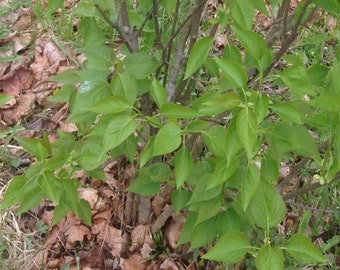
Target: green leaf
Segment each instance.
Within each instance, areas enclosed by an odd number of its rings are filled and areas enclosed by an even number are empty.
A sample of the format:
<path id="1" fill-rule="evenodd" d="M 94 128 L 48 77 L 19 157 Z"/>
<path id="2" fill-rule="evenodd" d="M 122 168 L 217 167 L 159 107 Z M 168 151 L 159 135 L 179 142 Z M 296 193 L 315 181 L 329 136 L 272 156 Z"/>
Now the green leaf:
<path id="1" fill-rule="evenodd" d="M 306 70 L 303 66 L 299 66 L 295 65 L 284 69 L 284 71 L 279 74 L 279 76 L 286 85 L 292 92 L 295 95 L 300 98 L 302 98 L 306 95 L 314 95 L 314 91 L 311 84 L 309 77 Z"/>
<path id="2" fill-rule="evenodd" d="M 0 94 L 0 106 L 4 105 L 4 104 L 12 99 L 12 96 L 10 95 Z"/>
<path id="3" fill-rule="evenodd" d="M 241 103 L 241 101 L 238 94 L 233 93 L 226 93 L 216 96 L 212 97 L 211 99 L 201 104 L 197 107 L 198 111 L 203 113 L 206 112 L 215 110 L 215 114 L 218 114 L 231 109 L 235 107 Z"/>
<path id="4" fill-rule="evenodd" d="M 222 203 L 222 199 L 223 198 L 219 197 L 214 198 L 214 199 L 202 202 L 199 203 L 198 217 L 196 223 L 196 225 L 211 218 L 215 216 L 220 212 Z"/>
<path id="5" fill-rule="evenodd" d="M 332 73 L 335 71 L 336 78 L 339 82 L 337 74 L 340 72 L 339 67 L 335 66 L 331 69 L 328 67 L 324 66 L 320 64 L 314 64 L 314 65 L 310 67 L 307 71 L 308 77 L 309 75 L 310 80 L 313 85 L 324 86 L 324 85 L 327 80 L 327 75 L 329 72 Z"/>
<path id="6" fill-rule="evenodd" d="M 25 191 L 24 188 L 25 184 L 30 180 L 25 176 L 21 175 L 17 175 L 19 176 L 16 176 L 10 181 L 5 193 L 4 197 L 1 202 L 0 207 L 1 210 L 6 209 L 18 203 L 22 200 L 24 191 Z"/>
<path id="7" fill-rule="evenodd" d="M 172 123 L 168 123 L 160 129 L 158 133 L 155 138 L 152 155 L 155 156 L 166 154 L 176 150 L 180 145 L 181 143 L 181 130 L 176 124 Z"/>
<path id="8" fill-rule="evenodd" d="M 53 213 L 52 226 L 56 225 L 59 221 L 60 221 L 67 215 L 70 210 L 68 206 L 62 202 L 55 206 Z"/>
<path id="9" fill-rule="evenodd" d="M 142 195 L 147 196 L 155 195 L 159 190 L 161 183 L 165 181 L 170 177 L 171 171 L 168 165 L 164 163 L 155 163 L 149 166 L 141 168 L 137 177 L 128 188 L 129 191 Z"/>
<path id="10" fill-rule="evenodd" d="M 240 163 L 240 162 L 239 158 L 234 157 L 231 161 L 227 160 L 224 156 L 224 158 L 218 158 L 215 169 L 209 180 L 208 190 L 215 187 L 220 185 L 229 180 L 239 167 Z"/>
<path id="11" fill-rule="evenodd" d="M 158 108 L 161 108 L 163 104 L 165 104 L 167 101 L 166 91 L 164 87 L 160 83 L 158 80 L 154 79 L 152 82 L 150 93 Z"/>
<path id="12" fill-rule="evenodd" d="M 328 261 L 328 259 L 324 256 L 322 254 L 313 244 L 307 237 L 301 234 L 295 234 L 291 236 L 291 237 L 286 243 L 283 248 L 294 257 L 298 262 L 303 263 L 324 263 Z"/>
<path id="13" fill-rule="evenodd" d="M 241 230 L 242 225 L 242 221 L 240 217 L 233 208 L 228 208 L 227 210 L 218 214 L 215 219 L 215 225 L 218 231 L 218 235 L 222 235 L 228 231 L 233 230 Z"/>
<path id="14" fill-rule="evenodd" d="M 79 202 L 79 211 L 78 216 L 86 225 L 91 227 L 92 223 L 92 217 L 91 212 L 92 210 L 90 205 L 88 201 L 84 199 L 80 199 Z"/>
<path id="15" fill-rule="evenodd" d="M 340 10 L 340 5 L 339 1 L 335 0 L 327 0 L 329 1 L 321 0 L 314 0 L 311 2 L 317 5 L 323 9 L 324 9 L 332 14 L 337 17 L 339 16 Z"/>
<path id="16" fill-rule="evenodd" d="M 315 107 L 317 108 L 331 112 L 336 112 L 340 111 L 340 95 L 332 94 L 328 94 L 324 95 L 321 95 L 311 100 L 309 103 L 310 104 Z"/>
<path id="17" fill-rule="evenodd" d="M 125 57 L 124 62 L 126 66 L 126 70 L 129 74 L 137 79 L 144 79 L 148 77 L 160 64 L 158 60 L 154 57 L 149 55 L 150 54 L 138 53 L 133 53 L 135 54 L 130 54 Z"/>
<path id="18" fill-rule="evenodd" d="M 202 114 L 188 107 L 183 106 L 173 103 L 166 103 L 161 106 L 161 110 L 160 110 L 162 115 L 167 117 L 180 118 L 186 119 L 187 118 L 196 118 L 200 116 L 202 116 Z"/>
<path id="19" fill-rule="evenodd" d="M 191 121 L 186 128 L 186 132 L 187 131 L 191 133 L 199 133 L 206 130 L 209 126 L 209 123 L 207 121 L 201 120 L 193 120 L 195 121 Z"/>
<path id="20" fill-rule="evenodd" d="M 174 189 L 171 193 L 171 200 L 174 210 L 177 212 L 184 208 L 188 202 L 190 198 L 190 195 L 188 191 L 184 189 Z"/>
<path id="21" fill-rule="evenodd" d="M 208 148 L 210 152 L 216 156 L 221 157 L 225 156 L 225 154 L 227 151 L 227 146 L 226 133 L 227 135 L 226 130 L 223 126 L 219 125 L 214 125 L 216 126 L 211 127 L 208 131 L 202 132 L 204 142 Z"/>
<path id="22" fill-rule="evenodd" d="M 82 36 L 83 40 L 84 47 L 82 48 L 88 49 L 86 48 L 94 47 L 99 45 L 101 48 L 105 50 L 104 46 L 105 42 L 105 37 L 99 26 L 95 17 L 89 14 L 83 14 L 86 16 L 90 16 L 82 18 L 78 25 L 78 31 L 81 36 Z M 89 13 L 89 9 L 87 5 L 87 11 L 86 9 L 84 13 Z M 94 8 L 95 12 L 99 12 Z M 93 53 L 98 53 L 97 51 Z"/>
<path id="23" fill-rule="evenodd" d="M 141 85 L 141 81 L 137 82 L 137 80 L 133 77 L 126 73 L 118 73 L 120 74 L 115 74 L 115 75 L 112 79 L 110 84 L 110 88 L 113 95 L 121 96 L 125 97 L 126 101 L 132 106 L 134 105 L 137 100 L 137 96 L 138 90 L 142 89 Z"/>
<path id="24" fill-rule="evenodd" d="M 259 270 L 282 270 L 283 268 L 283 264 L 284 260 L 282 251 L 277 247 L 267 246 L 263 246 L 260 250 L 256 257 L 255 262 L 256 268 Z"/>
<path id="25" fill-rule="evenodd" d="M 176 6 L 177 1 L 175 0 L 160 0 L 161 7 L 162 6 L 163 6 L 169 16 L 171 16 L 174 11 L 174 10 Z"/>
<path id="26" fill-rule="evenodd" d="M 242 64 L 243 61 L 242 58 L 239 48 L 233 45 L 227 44 L 224 50 L 223 55 L 223 59 L 240 64 Z"/>
<path id="27" fill-rule="evenodd" d="M 196 185 L 189 200 L 188 205 L 195 204 L 201 202 L 210 200 L 220 196 L 220 195 L 222 191 L 222 185 L 217 186 L 210 188 L 207 189 L 207 185 L 209 184 L 209 179 L 211 175 L 212 174 L 206 174 L 197 179 L 196 181 Z"/>
<path id="28" fill-rule="evenodd" d="M 311 136 L 307 130 L 304 126 L 287 123 L 282 121 L 274 124 L 270 124 L 268 130 L 266 130 L 266 139 L 269 145 L 269 150 L 273 157 L 281 157 L 283 153 L 287 153 L 293 151 L 295 154 L 314 158 L 316 161 L 321 162 L 320 157 L 317 146 Z"/>
<path id="29" fill-rule="evenodd" d="M 120 96 L 109 96 L 99 101 L 90 107 L 89 110 L 96 113 L 101 114 L 111 114 L 123 112 L 131 109 L 132 107 L 129 103 L 124 97 Z"/>
<path id="30" fill-rule="evenodd" d="M 231 161 L 233 161 L 235 157 L 242 148 L 242 144 L 238 135 L 237 130 L 237 118 L 232 118 L 227 127 L 227 130 L 225 138 L 226 146 L 226 150 L 225 154 L 227 159 L 227 165 L 230 166 Z"/>
<path id="31" fill-rule="evenodd" d="M 202 65 L 207 57 L 212 46 L 213 40 L 211 37 L 205 37 L 195 42 L 189 55 L 188 61 L 186 66 L 186 70 L 184 79 L 188 78 L 198 70 Z"/>
<path id="32" fill-rule="evenodd" d="M 80 82 L 80 78 L 77 71 L 73 69 L 69 69 L 49 78 L 50 81 L 53 81 L 62 83 L 71 85 L 76 83 Z"/>
<path id="33" fill-rule="evenodd" d="M 285 216 L 286 212 L 286 208 L 284 203 L 281 197 L 277 192 L 273 186 L 262 180 L 258 187 L 258 188 L 249 204 L 246 212 L 251 221 L 253 221 L 260 227 L 264 229 L 268 229 L 275 226 L 282 221 Z"/>
<path id="34" fill-rule="evenodd" d="M 252 2 L 246 1 L 232 0 L 230 3 L 230 8 L 231 14 L 233 18 L 240 27 L 244 29 L 251 30 L 252 25 L 253 23 L 254 7 Z"/>
<path id="35" fill-rule="evenodd" d="M 262 0 L 252 0 L 253 4 L 254 4 L 255 8 L 268 17 L 270 17 L 270 15 L 268 11 L 266 6 L 266 2 Z"/>
<path id="36" fill-rule="evenodd" d="M 220 68 L 224 77 L 230 82 L 233 87 L 238 88 L 244 88 L 246 87 L 248 78 L 244 69 L 240 64 L 230 61 L 228 61 L 224 59 L 215 58 L 215 60 L 217 64 Z"/>
<path id="37" fill-rule="evenodd" d="M 279 178 L 279 165 L 277 161 L 270 157 L 266 156 L 263 159 L 262 157 L 261 166 L 261 179 L 262 179 L 273 185 L 275 185 L 277 182 Z"/>
<path id="38" fill-rule="evenodd" d="M 37 206 L 40 204 L 44 197 L 44 195 L 39 186 L 35 185 L 31 187 L 29 188 L 31 189 L 26 190 L 22 196 L 22 199 L 20 203 L 20 206 L 15 214 L 20 215 Z"/>
<path id="39" fill-rule="evenodd" d="M 55 0 L 53 1 L 49 1 L 48 3 L 48 7 L 46 11 L 45 15 L 52 15 L 55 11 L 56 13 L 56 10 L 63 7 L 64 1 L 65 0 Z"/>
<path id="40" fill-rule="evenodd" d="M 55 204 L 57 205 L 59 203 L 62 193 L 62 184 L 52 173 L 46 172 L 48 173 L 43 174 L 38 177 L 38 183 L 45 196 L 49 199 Z"/>
<path id="41" fill-rule="evenodd" d="M 258 187 L 260 180 L 260 171 L 258 167 L 254 164 L 249 164 L 245 170 L 244 171 L 241 180 L 241 198 L 243 211 L 245 212 Z"/>
<path id="42" fill-rule="evenodd" d="M 122 115 L 117 115 L 119 116 L 112 117 L 112 118 L 107 127 L 104 134 L 103 144 L 104 150 L 109 150 L 114 148 L 121 144 L 126 139 L 135 131 L 136 127 L 136 122 L 134 117 L 130 116 Z"/>
<path id="43" fill-rule="evenodd" d="M 143 167 L 150 159 L 150 158 L 154 156 L 153 153 L 154 144 L 155 140 L 155 136 L 151 136 L 150 138 L 149 136 L 149 140 L 140 156 L 140 167 Z"/>
<path id="44" fill-rule="evenodd" d="M 77 88 L 73 85 L 66 85 L 68 84 L 64 85 L 59 89 L 60 90 L 54 91 L 52 96 L 48 97 L 48 101 L 55 102 L 59 102 L 63 103 L 65 102 L 69 102 L 71 96 L 73 95 L 77 92 Z"/>
<path id="45" fill-rule="evenodd" d="M 26 151 L 31 155 L 37 157 L 37 158 L 39 161 L 44 159 L 45 158 L 49 155 L 48 151 L 44 145 L 41 139 L 29 138 L 25 138 L 15 137 L 15 139 L 19 144 L 23 146 Z"/>
<path id="46" fill-rule="evenodd" d="M 265 54 L 268 49 L 265 42 L 263 38 L 256 33 L 250 30 L 245 30 L 237 28 L 235 28 L 234 31 L 236 35 L 245 49 L 247 53 L 257 61 L 260 61 L 261 59 Z"/>
<path id="47" fill-rule="evenodd" d="M 209 250 L 207 254 L 203 255 L 202 258 L 217 261 L 233 263 L 237 262 L 242 259 L 251 248 L 247 238 L 244 234 L 238 231 L 229 231 L 223 235 L 217 242 L 215 246 L 210 250 Z"/>
<path id="48" fill-rule="evenodd" d="M 261 123 L 266 116 L 268 112 L 269 103 L 269 99 L 267 95 L 265 95 L 259 94 L 258 96 L 257 94 L 254 104 L 254 112 L 256 117 L 256 121 L 259 125 Z"/>
<path id="49" fill-rule="evenodd" d="M 102 146 L 96 143 L 88 142 L 83 145 L 83 146 L 80 151 L 78 160 L 85 171 L 91 171 L 96 169 L 103 164 L 108 157 L 106 152 L 104 151 L 103 150 Z"/>
<path id="50" fill-rule="evenodd" d="M 290 103 L 288 102 L 284 103 L 279 103 L 273 104 L 270 106 L 272 110 L 276 113 L 284 120 L 297 124 L 302 124 L 301 115 L 300 111 Z"/>
<path id="51" fill-rule="evenodd" d="M 193 166 L 193 161 L 192 157 L 190 153 L 185 147 L 181 147 L 177 152 L 175 155 L 173 163 L 174 163 L 175 171 L 175 175 L 176 187 L 179 188 L 182 186 L 189 175 Z"/>
<path id="52" fill-rule="evenodd" d="M 195 212 L 189 212 L 189 213 L 187 216 L 186 221 L 181 231 L 180 237 L 178 241 L 177 246 L 190 242 L 193 236 L 193 230 L 195 226 L 198 214 Z"/>
<path id="53" fill-rule="evenodd" d="M 257 141 L 258 135 L 256 119 L 255 115 L 251 109 L 247 107 L 245 107 L 238 113 L 237 118 L 237 125 L 236 127 L 239 138 L 243 145 L 249 157 L 253 155 L 255 145 Z"/>
<path id="54" fill-rule="evenodd" d="M 216 219 L 212 218 L 205 221 L 198 224 L 198 225 L 193 228 L 191 228 L 191 231 L 192 237 L 190 241 L 190 247 L 189 251 L 191 251 L 197 248 L 202 247 L 206 245 L 215 239 L 217 234 L 217 231 L 214 225 L 215 224 L 215 220 Z"/>

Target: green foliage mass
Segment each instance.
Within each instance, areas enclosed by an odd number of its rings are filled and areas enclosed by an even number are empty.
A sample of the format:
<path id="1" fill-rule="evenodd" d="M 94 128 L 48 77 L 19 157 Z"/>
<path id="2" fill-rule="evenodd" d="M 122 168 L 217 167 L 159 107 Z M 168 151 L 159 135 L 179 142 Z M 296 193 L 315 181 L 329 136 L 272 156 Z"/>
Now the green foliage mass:
<path id="1" fill-rule="evenodd" d="M 320 63 L 304 64 L 300 50 L 294 50 L 294 43 L 313 12 L 318 9 L 324 10 L 336 20 L 340 10 L 340 1 L 302 1 L 291 15 L 284 6 L 291 1 L 269 0 L 273 12 L 270 16 L 264 1 L 235 0 L 225 1 L 215 10 L 216 16 L 205 14 L 207 1 L 154 1 L 150 0 L 130 1 L 79 1 L 69 16 L 79 21 L 77 34 L 78 48 L 87 58 L 80 70 L 68 70 L 51 79 L 65 84 L 50 100 L 58 102 L 69 102 L 71 112 L 68 120 L 74 122 L 78 129 L 77 134 L 60 132 L 57 140 L 50 144 L 45 136 L 40 139 L 15 139 L 38 161 L 23 174 L 11 180 L 1 207 L 6 208 L 20 203 L 19 214 L 39 204 L 43 197 L 55 203 L 54 223 L 60 221 L 70 209 L 89 225 L 91 212 L 87 203 L 76 196 L 79 184 L 75 179 L 75 172 L 82 169 L 88 174 L 104 179 L 100 168 L 107 159 L 124 156 L 138 168 L 138 175 L 127 191 L 154 196 L 163 184 L 173 186 L 171 197 L 176 211 L 187 210 L 188 216 L 178 244 L 190 243 L 190 249 L 203 247 L 216 240 L 216 244 L 202 258 L 233 263 L 249 255 L 254 257 L 256 269 L 284 269 L 284 261 L 289 254 L 299 263 L 326 263 L 326 259 L 307 237 L 299 233 L 273 240 L 270 233 L 285 218 L 286 208 L 282 195 L 276 189 L 280 164 L 298 158 L 306 158 L 314 163 L 320 181 L 328 183 L 340 172 L 340 143 L 340 52 L 337 39 L 333 40 L 335 57 L 326 66 Z M 273 23 L 268 32 L 257 31 L 254 22 L 258 10 Z M 218 34 L 227 36 L 227 43 L 217 53 L 214 42 Z M 42 20 L 50 17 L 63 1 L 55 1 L 56 6 L 49 6 L 46 14 L 38 13 Z M 118 36 L 125 43 L 119 52 L 113 49 Z M 254 244 L 254 231 L 264 236 Z M 1 104 L 8 98 L 1 95 Z M 280 70 L 273 68 L 280 63 Z"/>

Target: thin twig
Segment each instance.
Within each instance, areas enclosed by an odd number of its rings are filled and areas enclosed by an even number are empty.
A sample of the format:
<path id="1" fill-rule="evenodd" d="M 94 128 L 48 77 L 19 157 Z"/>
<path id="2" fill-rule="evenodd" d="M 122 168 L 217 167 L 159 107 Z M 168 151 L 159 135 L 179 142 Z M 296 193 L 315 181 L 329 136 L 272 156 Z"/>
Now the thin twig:
<path id="1" fill-rule="evenodd" d="M 320 212 L 329 214 L 340 215 L 340 211 L 329 210 L 316 208 L 308 206 L 302 204 L 296 203 L 290 200 L 286 201 L 286 203 L 290 205 L 295 206 L 304 210 L 310 210 L 314 212 Z"/>
<path id="2" fill-rule="evenodd" d="M 119 25 L 118 23 L 111 20 L 110 19 L 105 13 L 102 9 L 98 4 L 95 4 L 96 9 L 99 11 L 103 18 L 113 29 L 117 31 L 120 37 L 121 37 L 128 49 L 131 53 L 134 51 L 128 37 Z"/>

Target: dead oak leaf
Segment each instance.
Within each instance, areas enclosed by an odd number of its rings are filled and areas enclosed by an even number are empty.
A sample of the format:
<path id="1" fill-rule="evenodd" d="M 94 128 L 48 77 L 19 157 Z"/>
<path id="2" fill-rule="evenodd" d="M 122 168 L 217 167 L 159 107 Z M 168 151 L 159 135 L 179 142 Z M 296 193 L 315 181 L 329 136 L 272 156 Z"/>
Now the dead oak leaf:
<path id="1" fill-rule="evenodd" d="M 29 89 L 32 84 L 33 80 L 33 78 L 31 72 L 23 68 L 21 68 L 17 70 L 16 69 L 14 75 L 10 77 L 5 76 L 8 78 L 1 80 L 0 81 L 0 88 L 3 92 L 3 93 L 17 97 L 24 90 Z"/>
<path id="2" fill-rule="evenodd" d="M 3 121 L 10 125 L 20 122 L 22 118 L 23 118 L 31 113 L 32 111 L 33 106 L 35 102 L 35 95 L 31 93 L 27 93 L 19 97 L 18 105 L 13 108 L 11 108 L 7 110 L 3 110 L 2 113 L 2 117 Z"/>

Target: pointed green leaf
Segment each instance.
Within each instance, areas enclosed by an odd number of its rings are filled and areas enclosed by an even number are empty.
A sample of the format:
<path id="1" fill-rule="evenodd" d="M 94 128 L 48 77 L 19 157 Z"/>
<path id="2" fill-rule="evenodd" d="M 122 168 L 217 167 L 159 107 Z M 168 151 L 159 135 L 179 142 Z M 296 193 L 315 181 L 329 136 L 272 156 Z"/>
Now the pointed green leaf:
<path id="1" fill-rule="evenodd" d="M 15 139 L 19 144 L 23 146 L 23 147 L 27 152 L 33 156 L 37 157 L 38 160 L 41 160 L 45 158 L 49 155 L 48 151 L 44 145 L 41 139 L 29 138 L 25 138 L 15 137 Z"/>
<path id="2" fill-rule="evenodd" d="M 211 153 L 219 157 L 223 157 L 227 151 L 227 142 L 225 138 L 226 136 L 226 131 L 224 127 L 220 125 L 216 125 L 212 127 L 207 131 L 203 132 L 202 131 L 203 137 L 204 143 L 205 143 Z"/>
<path id="3" fill-rule="evenodd" d="M 167 117 L 182 118 L 186 119 L 187 118 L 196 118 L 203 115 L 201 113 L 188 107 L 183 106 L 173 103 L 167 103 L 163 104 L 160 110 L 162 115 Z"/>
<path id="4" fill-rule="evenodd" d="M 313 157 L 316 161 L 321 162 L 319 153 L 316 144 L 307 130 L 304 126 L 288 123 L 282 121 L 274 124 L 271 124 L 269 129 L 267 130 L 266 139 L 269 145 L 269 150 L 274 156 L 279 157 L 284 153 L 292 151 L 296 154 L 308 157 Z"/>
<path id="5" fill-rule="evenodd" d="M 292 92 L 295 95 L 300 98 L 302 98 L 306 95 L 314 95 L 314 91 L 311 84 L 309 77 L 306 70 L 303 66 L 299 66 L 295 65 L 287 68 L 282 72 L 279 75 L 280 77 L 287 86 Z"/>
<path id="6" fill-rule="evenodd" d="M 316 248 L 310 240 L 305 236 L 301 234 L 295 234 L 291 236 L 291 237 L 286 243 L 283 248 L 288 251 L 298 262 L 303 263 L 323 263 L 328 261 L 328 259 L 322 255 L 318 248 Z"/>
<path id="7" fill-rule="evenodd" d="M 217 96 L 212 97 L 211 99 L 206 102 L 203 103 L 197 108 L 199 112 L 204 112 L 210 110 L 206 107 L 211 107 L 212 110 L 216 110 L 216 114 L 218 114 L 231 109 L 235 107 L 241 103 L 241 101 L 238 94 L 232 93 L 225 93 Z"/>
<path id="8" fill-rule="evenodd" d="M 216 63 L 217 63 L 221 70 L 224 77 L 230 82 L 233 87 L 238 88 L 244 88 L 246 87 L 248 78 L 244 69 L 240 64 L 230 61 L 228 61 L 224 59 L 215 58 Z"/>
<path id="9" fill-rule="evenodd" d="M 258 188 L 249 204 L 246 212 L 251 221 L 255 222 L 258 226 L 264 229 L 267 229 L 275 226 L 282 221 L 286 213 L 286 207 L 281 197 L 277 192 L 273 186 L 264 181 L 261 181 Z"/>
<path id="10" fill-rule="evenodd" d="M 90 111 L 101 114 L 111 114 L 123 112 L 131 109 L 132 107 L 129 103 L 124 97 L 120 96 L 109 96 L 111 97 L 106 97 L 93 105 L 89 108 Z"/>
<path id="11" fill-rule="evenodd" d="M 212 218 L 198 224 L 197 226 L 191 228 L 191 232 L 192 236 L 191 238 L 189 251 L 191 251 L 200 247 L 206 246 L 207 244 L 211 242 L 215 239 L 217 234 L 217 230 L 214 225 L 216 219 Z"/>
<path id="12" fill-rule="evenodd" d="M 190 195 L 188 191 L 184 189 L 174 189 L 171 193 L 171 202 L 175 211 L 177 212 L 184 208 L 188 202 L 190 198 Z"/>
<path id="13" fill-rule="evenodd" d="M 22 198 L 24 191 L 23 186 L 24 188 L 25 184 L 30 180 L 25 176 L 19 175 L 15 177 L 10 181 L 5 193 L 4 197 L 1 201 L 0 208 L 1 210 L 4 209 L 8 208 L 18 203 L 22 200 Z"/>
<path id="14" fill-rule="evenodd" d="M 91 212 L 92 210 L 90 205 L 88 201 L 84 199 L 80 199 L 79 202 L 79 210 L 78 217 L 87 225 L 91 227 L 92 223 L 92 217 Z"/>
<path id="15" fill-rule="evenodd" d="M 204 37 L 199 40 L 194 44 L 190 53 L 186 67 L 185 77 L 184 79 L 188 78 L 198 70 L 202 65 L 207 57 L 212 46 L 213 40 L 211 37 Z"/>
<path id="16" fill-rule="evenodd" d="M 154 144 L 155 140 L 155 136 L 151 136 L 142 153 L 141 152 L 140 161 L 140 167 L 143 167 L 150 159 L 150 158 L 154 156 L 153 153 Z"/>
<path id="17" fill-rule="evenodd" d="M 211 260 L 218 261 L 233 263 L 237 262 L 243 258 L 251 247 L 246 236 L 242 233 L 238 231 L 229 231 L 223 235 L 217 242 L 215 246 L 205 254 L 202 258 Z"/>
<path id="18" fill-rule="evenodd" d="M 175 175 L 176 187 L 179 188 L 182 186 L 189 175 L 193 166 L 193 160 L 191 155 L 189 151 L 184 147 L 183 147 L 179 149 L 175 155 L 174 159 Z"/>
<path id="19" fill-rule="evenodd" d="M 62 193 L 62 185 L 60 181 L 51 173 L 45 173 L 47 174 L 43 174 L 38 177 L 38 183 L 45 196 L 49 199 L 55 204 L 57 205 L 59 203 Z"/>
<path id="20" fill-rule="evenodd" d="M 134 117 L 130 116 L 123 115 L 119 115 L 119 116 L 112 117 L 112 118 L 107 127 L 104 134 L 103 145 L 104 149 L 107 150 L 113 149 L 119 145 L 135 131 L 136 127 L 136 122 Z"/>
<path id="21" fill-rule="evenodd" d="M 279 178 L 279 163 L 271 157 L 265 156 L 266 157 L 262 158 L 261 165 L 261 178 L 271 184 L 276 185 L 277 182 Z"/>
<path id="22" fill-rule="evenodd" d="M 211 218 L 215 216 L 220 212 L 222 203 L 221 198 L 222 197 L 217 197 L 213 199 L 208 201 L 200 202 L 199 204 L 198 217 L 196 223 L 196 225 Z"/>
<path id="23" fill-rule="evenodd" d="M 242 225 L 242 221 L 240 217 L 233 208 L 228 208 L 227 210 L 218 214 L 215 219 L 215 225 L 218 231 L 218 235 L 222 235 L 228 231 L 233 230 L 241 230 Z"/>
<path id="24" fill-rule="evenodd" d="M 164 163 L 155 163 L 150 166 L 141 168 L 136 179 L 132 183 L 129 187 L 128 190 L 135 193 L 142 195 L 147 196 L 155 195 L 159 190 L 161 183 L 168 179 L 170 177 L 171 171 L 168 165 Z"/>
<path id="25" fill-rule="evenodd" d="M 234 157 L 231 161 L 226 160 L 226 158 L 220 158 L 217 160 L 215 169 L 209 180 L 208 190 L 209 190 L 222 184 L 231 178 L 238 168 L 239 168 L 240 162 L 239 158 Z"/>
<path id="26" fill-rule="evenodd" d="M 0 94 L 0 106 L 4 105 L 4 104 L 13 98 L 11 95 L 8 95 Z"/>
<path id="27" fill-rule="evenodd" d="M 263 38 L 253 31 L 240 29 L 239 28 L 235 28 L 234 30 L 236 35 L 245 49 L 247 53 L 257 61 L 260 61 L 261 59 L 265 54 L 267 50 L 268 50 L 265 42 Z"/>
<path id="28" fill-rule="evenodd" d="M 124 62 L 126 66 L 126 71 L 131 75 L 137 79 L 144 79 L 148 77 L 152 72 L 156 70 L 160 63 L 159 62 L 155 57 L 148 55 L 150 54 L 138 53 L 132 53 L 134 54 L 130 54 L 125 57 Z"/>
<path id="29" fill-rule="evenodd" d="M 176 150 L 180 145 L 181 143 L 181 130 L 176 124 L 172 123 L 168 123 L 160 129 L 158 133 L 155 138 L 153 150 L 152 154 L 155 156 L 166 154 Z"/>
<path id="30" fill-rule="evenodd" d="M 252 156 L 253 154 L 254 148 L 257 141 L 258 134 L 255 114 L 253 112 L 250 108 L 246 107 L 241 110 L 237 116 L 237 127 L 236 125 L 237 133 L 246 151 L 248 156 Z"/>
<path id="31" fill-rule="evenodd" d="M 274 104 L 270 106 L 273 111 L 279 115 L 282 119 L 287 121 L 290 122 L 298 124 L 302 124 L 301 115 L 300 111 L 290 103 L 286 102 L 287 103 L 280 103 Z"/>
<path id="32" fill-rule="evenodd" d="M 321 95 L 315 98 L 308 103 L 315 107 L 320 109 L 332 112 L 336 112 L 340 111 L 340 95 L 332 94 L 327 94 L 325 95 Z"/>
<path id="33" fill-rule="evenodd" d="M 260 250 L 256 257 L 255 263 L 258 270 L 282 270 L 283 268 L 283 264 L 284 260 L 282 251 L 277 247 L 267 246 L 263 246 Z"/>
<path id="34" fill-rule="evenodd" d="M 248 1 L 244 1 L 232 0 L 230 3 L 230 8 L 231 14 L 233 18 L 240 27 L 244 29 L 251 30 L 251 27 L 253 23 L 254 8 L 253 3 Z"/>
<path id="35" fill-rule="evenodd" d="M 175 0 L 160 0 L 160 3 L 163 8 L 164 6 L 164 8 L 169 16 L 171 16 L 176 6 L 177 1 Z"/>
<path id="36" fill-rule="evenodd" d="M 252 0 L 253 4 L 254 4 L 255 8 L 268 17 L 271 15 L 269 13 L 266 6 L 266 2 L 262 0 Z"/>
<path id="37" fill-rule="evenodd" d="M 261 123 L 266 116 L 268 112 L 269 103 L 269 99 L 267 95 L 258 94 L 256 97 L 254 108 L 254 112 L 256 117 L 256 121 L 259 125 Z"/>
<path id="38" fill-rule="evenodd" d="M 166 91 L 165 88 L 160 83 L 158 80 L 154 79 L 152 82 L 150 93 L 158 108 L 160 109 L 164 103 L 165 104 L 167 101 Z"/>
<path id="39" fill-rule="evenodd" d="M 241 183 L 241 198 L 243 211 L 245 212 L 258 187 L 260 180 L 260 171 L 258 167 L 254 164 L 250 164 L 244 171 L 242 176 Z"/>

